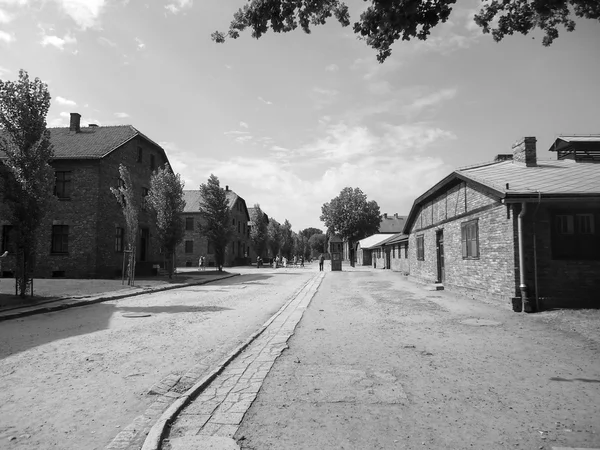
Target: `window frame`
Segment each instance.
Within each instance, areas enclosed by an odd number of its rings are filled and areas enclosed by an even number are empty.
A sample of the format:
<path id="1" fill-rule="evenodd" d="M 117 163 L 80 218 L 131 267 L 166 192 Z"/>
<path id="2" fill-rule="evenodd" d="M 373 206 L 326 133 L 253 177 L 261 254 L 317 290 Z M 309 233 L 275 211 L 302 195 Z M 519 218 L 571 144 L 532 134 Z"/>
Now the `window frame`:
<path id="1" fill-rule="evenodd" d="M 140 146 L 138 146 L 137 149 L 137 163 L 142 163 L 143 161 L 143 148 Z"/>
<path id="2" fill-rule="evenodd" d="M 192 254 L 193 252 L 193 247 L 194 241 L 192 240 L 185 240 L 184 243 L 184 253 L 187 254 Z"/>
<path id="3" fill-rule="evenodd" d="M 478 218 L 476 218 L 461 223 L 461 244 L 462 260 L 475 260 L 480 259 L 480 250 Z M 475 254 L 473 254 L 473 242 L 475 246 Z"/>
<path id="4" fill-rule="evenodd" d="M 147 201 L 146 199 L 149 194 L 149 189 L 145 187 L 142 187 L 141 202 L 141 210 L 143 211 L 147 211 L 148 208 Z"/>
<path id="5" fill-rule="evenodd" d="M 194 229 L 194 218 L 192 217 L 186 217 L 185 220 L 185 230 L 188 231 L 193 231 Z"/>
<path id="6" fill-rule="evenodd" d="M 54 195 L 60 200 L 71 200 L 72 184 L 72 171 L 68 170 L 57 170 L 53 173 L 55 174 Z M 62 180 L 59 180 L 60 176 L 59 175 L 60 173 L 62 176 Z M 68 179 L 66 179 L 66 175 L 68 174 Z M 58 187 L 61 186 L 61 189 Z"/>
<path id="7" fill-rule="evenodd" d="M 124 227 L 115 227 L 115 246 L 114 248 L 116 253 L 123 253 L 124 249 L 124 241 L 125 231 Z"/>
<path id="8" fill-rule="evenodd" d="M 425 261 L 424 240 L 424 234 L 418 234 L 420 235 L 416 235 L 416 248 L 417 260 L 420 261 Z"/>
<path id="9" fill-rule="evenodd" d="M 51 240 L 51 254 L 69 254 L 69 225 L 52 225 Z"/>
<path id="10" fill-rule="evenodd" d="M 596 225 L 600 216 L 591 209 L 554 210 L 550 211 L 551 223 L 550 239 L 551 241 L 551 254 L 552 260 L 579 261 L 589 260 L 594 261 L 600 260 L 600 234 Z"/>

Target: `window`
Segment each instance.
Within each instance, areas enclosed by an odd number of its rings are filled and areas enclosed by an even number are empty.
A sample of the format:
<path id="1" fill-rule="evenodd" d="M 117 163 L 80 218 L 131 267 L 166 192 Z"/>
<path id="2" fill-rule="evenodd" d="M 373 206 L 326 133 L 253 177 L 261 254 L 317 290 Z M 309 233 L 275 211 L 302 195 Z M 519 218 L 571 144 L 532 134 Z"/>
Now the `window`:
<path id="1" fill-rule="evenodd" d="M 151 170 L 155 170 L 156 166 L 155 165 L 155 155 L 151 154 L 150 157 L 150 166 Z"/>
<path id="2" fill-rule="evenodd" d="M 551 233 L 552 253 L 553 259 L 592 260 L 596 260 L 600 259 L 600 237 L 595 228 L 595 217 L 593 213 L 584 211 L 579 211 L 567 214 L 561 213 L 553 214 L 553 224 Z"/>
<path id="3" fill-rule="evenodd" d="M 241 222 L 238 222 L 238 235 L 241 231 Z"/>
<path id="4" fill-rule="evenodd" d="M 137 162 L 140 163 L 143 161 L 143 151 L 142 147 L 137 147 Z"/>
<path id="5" fill-rule="evenodd" d="M 191 240 L 186 240 L 185 243 L 185 253 L 193 253 L 193 241 Z"/>
<path id="6" fill-rule="evenodd" d="M 115 232 L 115 252 L 123 252 L 124 234 L 124 228 L 120 227 L 116 227 Z"/>
<path id="7" fill-rule="evenodd" d="M 417 260 L 424 261 L 424 235 L 417 235 L 416 238 L 417 256 Z"/>
<path id="8" fill-rule="evenodd" d="M 51 253 L 68 253 L 68 243 L 69 225 L 53 225 L 52 230 Z"/>
<path id="9" fill-rule="evenodd" d="M 187 217 L 185 220 L 185 229 L 188 231 L 193 231 L 194 227 L 194 219 L 191 217 Z"/>
<path id="10" fill-rule="evenodd" d="M 55 171 L 55 184 L 54 193 L 58 198 L 63 199 L 69 199 L 71 192 L 71 171 Z"/>
<path id="11" fill-rule="evenodd" d="M 146 199 L 149 193 L 149 192 L 148 188 L 142 188 L 141 203 L 141 209 L 142 211 L 146 211 L 147 209 L 147 201 Z"/>
<path id="12" fill-rule="evenodd" d="M 235 223 L 235 218 L 232 219 L 232 223 L 235 227 L 236 221 Z"/>
<path id="13" fill-rule="evenodd" d="M 479 258 L 478 224 L 478 218 L 461 224 L 461 233 L 462 251 L 462 255 L 463 259 L 475 259 Z"/>
<path id="14" fill-rule="evenodd" d="M 2 225 L 2 243 L 1 254 L 7 251 L 10 253 L 14 253 L 14 247 L 13 249 L 14 239 L 12 235 L 13 231 L 13 225 Z"/>

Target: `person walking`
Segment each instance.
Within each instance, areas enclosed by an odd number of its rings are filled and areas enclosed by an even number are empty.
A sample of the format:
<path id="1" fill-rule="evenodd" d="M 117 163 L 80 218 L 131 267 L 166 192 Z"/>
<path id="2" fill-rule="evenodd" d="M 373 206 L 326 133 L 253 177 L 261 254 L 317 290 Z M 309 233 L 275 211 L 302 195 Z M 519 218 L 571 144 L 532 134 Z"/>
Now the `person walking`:
<path id="1" fill-rule="evenodd" d="M 204 271 L 205 269 L 205 260 L 204 256 L 201 255 L 199 259 L 199 271 Z"/>
<path id="2" fill-rule="evenodd" d="M 300 266 L 303 267 L 304 267 L 304 257 L 302 256 L 300 256 Z"/>
<path id="3" fill-rule="evenodd" d="M 319 270 L 323 272 L 324 260 L 325 259 L 323 254 L 321 254 L 319 258 Z"/>

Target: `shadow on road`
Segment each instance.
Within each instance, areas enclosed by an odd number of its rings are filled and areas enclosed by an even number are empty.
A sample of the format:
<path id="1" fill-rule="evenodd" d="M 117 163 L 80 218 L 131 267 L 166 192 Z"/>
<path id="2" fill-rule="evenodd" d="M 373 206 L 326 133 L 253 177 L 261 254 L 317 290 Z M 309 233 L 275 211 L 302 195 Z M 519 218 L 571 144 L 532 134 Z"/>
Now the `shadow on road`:
<path id="1" fill-rule="evenodd" d="M 152 314 L 169 313 L 173 314 L 176 313 L 199 312 L 218 312 L 232 309 L 230 308 L 215 306 L 205 306 L 183 305 L 174 305 L 172 306 L 159 306 L 137 307 L 119 307 L 117 308 L 119 312 L 128 313 L 148 313 Z"/>
<path id="2" fill-rule="evenodd" d="M 600 379 L 593 379 L 577 378 L 569 379 L 558 377 L 551 377 L 550 380 L 553 381 L 571 382 L 575 381 L 579 381 L 589 383 L 600 383 Z"/>

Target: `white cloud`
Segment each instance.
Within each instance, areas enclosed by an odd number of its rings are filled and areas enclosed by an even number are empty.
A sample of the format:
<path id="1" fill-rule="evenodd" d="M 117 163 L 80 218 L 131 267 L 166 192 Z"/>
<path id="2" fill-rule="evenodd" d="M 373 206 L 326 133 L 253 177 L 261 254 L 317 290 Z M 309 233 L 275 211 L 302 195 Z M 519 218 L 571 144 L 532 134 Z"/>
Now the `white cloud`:
<path id="1" fill-rule="evenodd" d="M 104 46 L 113 47 L 113 48 L 117 46 L 117 44 L 111 40 L 105 37 L 98 37 L 97 42 Z"/>
<path id="2" fill-rule="evenodd" d="M 452 99 L 456 96 L 457 90 L 456 88 L 446 88 L 431 93 L 418 98 L 413 101 L 413 103 L 408 106 L 407 109 L 412 112 L 419 112 L 427 108 L 439 106 L 438 105 L 443 102 Z"/>
<path id="3" fill-rule="evenodd" d="M 77 105 L 75 101 L 64 98 L 59 96 L 57 96 L 56 99 L 57 103 L 61 105 L 68 106 L 75 106 Z"/>
<path id="4" fill-rule="evenodd" d="M 138 50 L 144 50 L 146 46 L 144 42 L 140 39 L 136 37 L 135 40 L 136 41 Z"/>
<path id="5" fill-rule="evenodd" d="M 378 81 L 373 81 L 368 83 L 367 87 L 369 91 L 373 94 L 378 95 L 384 95 L 392 93 L 392 88 L 389 82 L 385 80 L 380 80 Z"/>
<path id="6" fill-rule="evenodd" d="M 10 22 L 13 20 L 14 16 L 5 11 L 1 9 L 0 10 L 0 23 L 4 23 L 5 24 Z"/>
<path id="7" fill-rule="evenodd" d="M 246 122 L 240 121 L 239 125 L 243 128 L 247 128 L 245 129 L 249 128 L 248 124 Z"/>
<path id="8" fill-rule="evenodd" d="M 80 28 L 84 30 L 90 28 L 97 26 L 99 21 L 99 17 L 106 4 L 106 0 L 55 0 L 66 14 L 70 16 Z"/>
<path id="9" fill-rule="evenodd" d="M 3 42 L 7 44 L 11 44 L 10 43 L 15 41 L 16 39 L 14 35 L 15 34 L 10 34 L 7 32 L 0 30 L 0 42 Z"/>
<path id="10" fill-rule="evenodd" d="M 332 72 L 338 71 L 340 67 L 335 64 L 331 64 L 325 67 L 325 71 Z"/>
<path id="11" fill-rule="evenodd" d="M 115 115 L 114 116 L 118 118 L 127 118 L 131 116 L 127 113 L 123 112 L 117 112 L 113 114 Z"/>
<path id="12" fill-rule="evenodd" d="M 274 104 L 270 101 L 266 100 L 259 96 L 258 99 L 260 101 L 267 105 L 272 105 Z"/>
<path id="13" fill-rule="evenodd" d="M 239 144 L 243 144 L 247 142 L 250 142 L 253 138 L 253 136 L 249 135 L 242 135 L 235 138 L 234 141 Z"/>
<path id="14" fill-rule="evenodd" d="M 339 93 L 336 89 L 326 89 L 318 87 L 314 87 L 311 91 L 310 96 L 313 101 L 314 105 L 316 109 L 321 109 L 332 104 Z"/>
<path id="15" fill-rule="evenodd" d="M 166 5 L 165 8 L 166 9 L 173 14 L 176 14 L 182 10 L 186 8 L 190 8 L 193 4 L 193 0 L 174 0 Z"/>
<path id="16" fill-rule="evenodd" d="M 233 131 L 228 131 L 224 132 L 224 135 L 242 135 L 249 134 L 249 132 L 248 131 L 244 131 L 232 130 Z"/>
<path id="17" fill-rule="evenodd" d="M 47 35 L 42 35 L 41 45 L 45 47 L 49 45 L 53 46 L 63 51 L 65 45 L 75 44 L 77 42 L 76 38 L 72 37 L 70 34 L 66 34 L 63 38 L 57 36 Z"/>

